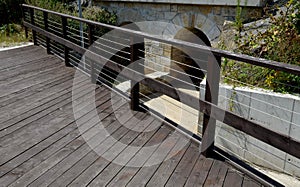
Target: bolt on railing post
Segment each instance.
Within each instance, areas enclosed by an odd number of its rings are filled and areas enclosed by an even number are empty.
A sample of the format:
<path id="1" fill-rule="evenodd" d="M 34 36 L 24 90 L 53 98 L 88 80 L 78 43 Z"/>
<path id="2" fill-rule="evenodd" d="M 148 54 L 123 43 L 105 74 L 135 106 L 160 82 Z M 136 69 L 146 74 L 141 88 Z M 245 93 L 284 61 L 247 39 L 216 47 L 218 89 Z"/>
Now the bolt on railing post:
<path id="1" fill-rule="evenodd" d="M 68 39 L 67 34 L 67 18 L 63 16 L 61 17 L 62 23 L 63 37 L 64 39 Z M 69 48 L 66 46 L 64 46 L 64 51 L 65 65 L 68 67 L 72 67 L 71 63 L 70 65 L 69 52 Z"/>
<path id="2" fill-rule="evenodd" d="M 31 24 L 34 25 L 35 25 L 34 20 L 34 9 L 32 8 L 30 8 L 30 12 Z M 34 45 L 37 45 L 37 40 L 36 31 L 32 30 L 33 38 Z"/>
<path id="3" fill-rule="evenodd" d="M 209 55 L 208 59 L 207 74 L 206 84 L 205 95 L 205 101 L 207 101 L 213 104 L 217 105 L 218 103 L 219 88 L 220 74 L 220 70 L 221 58 L 219 57 L 214 57 L 210 55 Z M 214 147 L 215 137 L 216 124 L 216 120 L 212 118 L 208 115 L 204 114 L 203 120 L 202 137 L 201 150 L 201 154 L 205 156 L 205 157 L 209 157 L 212 155 Z M 212 110 L 208 111 L 212 113 Z"/>
<path id="4" fill-rule="evenodd" d="M 45 31 L 49 31 L 48 26 L 48 12 L 43 12 L 44 23 Z M 50 54 L 50 40 L 46 35 L 46 49 L 48 54 Z"/>
<path id="5" fill-rule="evenodd" d="M 131 110 L 135 110 L 135 111 L 139 110 L 139 99 L 140 83 L 138 81 L 132 80 L 131 81 L 131 89 L 130 93 L 131 97 L 131 101 L 130 106 L 131 106 Z M 136 42 L 137 42 L 135 37 L 130 37 L 130 60 L 131 64 L 133 63 L 139 59 L 138 52 L 138 46 Z"/>
<path id="6" fill-rule="evenodd" d="M 88 33 L 89 47 L 91 47 L 94 41 L 94 37 L 93 34 L 94 30 L 94 26 L 90 24 L 88 24 Z M 94 84 L 98 83 L 97 82 L 97 75 L 95 69 L 95 63 L 92 59 L 91 62 L 91 82 Z"/>

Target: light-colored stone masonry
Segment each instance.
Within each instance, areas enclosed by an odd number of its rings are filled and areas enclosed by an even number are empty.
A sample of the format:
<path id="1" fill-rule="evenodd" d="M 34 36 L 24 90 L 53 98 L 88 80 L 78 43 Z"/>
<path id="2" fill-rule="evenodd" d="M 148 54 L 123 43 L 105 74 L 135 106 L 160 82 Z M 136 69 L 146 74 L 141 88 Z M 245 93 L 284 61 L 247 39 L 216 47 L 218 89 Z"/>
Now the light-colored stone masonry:
<path id="1" fill-rule="evenodd" d="M 130 22 L 153 21 L 161 21 L 175 24 L 185 28 L 196 28 L 204 32 L 211 41 L 215 40 L 219 37 L 224 21 L 227 20 L 234 21 L 236 14 L 236 0 L 210 1 L 182 1 L 162 0 L 158 1 L 150 0 L 146 1 L 140 0 L 133 0 L 129 1 L 121 0 L 117 1 L 99 0 L 92 2 L 98 6 L 104 7 L 108 10 L 117 14 L 119 24 Z M 251 17 L 257 17 L 261 16 L 264 1 L 260 0 L 248 0 L 245 9 L 243 17 L 247 19 Z"/>
<path id="2" fill-rule="evenodd" d="M 108 0 L 93 0 L 94 5 L 100 6 L 107 9 L 108 11 L 115 12 L 118 17 L 118 24 L 122 25 L 125 23 L 130 23 L 146 21 L 159 21 L 174 24 L 183 28 L 194 28 L 202 31 L 214 46 L 217 43 L 222 30 L 223 24 L 225 20 L 235 21 L 237 0 L 202 1 L 196 0 L 189 1 L 177 0 L 129 0 L 131 1 L 119 0 L 114 1 Z M 157 42 L 147 40 L 149 41 L 145 41 L 145 53 L 146 60 L 145 64 L 149 67 L 146 71 L 146 73 L 150 73 L 154 71 L 159 71 L 168 72 L 169 70 L 171 54 L 171 47 Z M 245 6 L 245 1 L 241 1 L 241 5 L 244 5 L 245 13 L 243 14 L 243 18 L 260 17 L 262 13 L 262 8 L 264 4 L 264 0 L 247 0 Z M 175 37 L 177 31 L 172 31 L 167 37 Z"/>

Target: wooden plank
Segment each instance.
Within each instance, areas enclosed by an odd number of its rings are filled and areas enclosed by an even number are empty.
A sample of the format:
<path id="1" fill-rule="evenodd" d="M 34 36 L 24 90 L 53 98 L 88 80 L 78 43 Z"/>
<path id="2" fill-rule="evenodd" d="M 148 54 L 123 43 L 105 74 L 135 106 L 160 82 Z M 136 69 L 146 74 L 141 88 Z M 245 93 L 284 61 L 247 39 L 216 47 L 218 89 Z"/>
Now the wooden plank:
<path id="1" fill-rule="evenodd" d="M 38 72 L 34 72 L 30 75 L 27 77 L 21 78 L 18 80 L 14 79 L 12 82 L 8 82 L 5 84 L 0 85 L 0 97 L 3 97 L 20 90 L 26 88 L 30 87 L 31 85 L 36 84 L 42 82 L 46 79 L 52 78 L 56 76 L 55 74 L 57 74 L 55 72 L 59 73 L 65 71 L 60 67 L 56 67 L 52 69 L 48 69 L 50 68 L 44 70 L 39 73 Z"/>
<path id="2" fill-rule="evenodd" d="M 138 171 L 141 167 L 129 167 L 132 166 L 142 166 L 150 157 L 153 153 L 154 153 L 155 149 L 149 149 L 151 150 L 143 149 L 139 151 L 138 151 L 132 159 L 128 162 L 128 166 L 123 168 L 122 169 L 110 182 L 108 186 L 125 186 Z M 145 144 L 145 147 L 161 143 L 163 141 L 167 138 L 169 134 L 172 130 L 170 127 L 166 126 L 162 126 L 157 132 L 154 136 L 152 136 L 150 140 Z M 93 181 L 89 184 L 92 186 L 97 186 L 97 181 Z"/>
<path id="3" fill-rule="evenodd" d="M 24 142 L 28 139 L 30 139 L 30 137 L 26 136 L 22 138 L 19 137 L 24 136 L 24 134 L 27 134 L 27 131 L 31 131 L 34 130 L 30 128 L 37 128 L 36 123 L 45 120 L 45 117 L 49 119 L 45 121 L 49 121 L 50 119 L 62 117 L 62 115 L 57 115 L 63 112 L 63 114 L 66 114 L 70 117 L 67 117 L 73 119 L 73 112 L 74 112 L 71 104 L 75 99 L 73 96 L 73 100 L 70 98 L 68 98 L 62 102 L 59 102 L 58 105 L 55 105 L 55 109 L 60 108 L 60 110 L 55 110 L 52 112 L 50 112 L 46 115 L 41 117 L 29 124 L 20 128 L 9 135 L 5 135 L 7 136 L 1 138 L 3 141 L 0 143 L 3 144 L 2 148 L 5 148 L 13 145 L 17 142 L 21 142 L 20 141 Z M 90 110 L 86 110 L 87 106 L 94 101 L 85 102 L 83 101 L 80 107 L 85 113 L 81 114 L 83 115 L 87 112 Z M 105 93 L 107 96 L 107 92 L 100 92 L 97 96 L 99 95 L 101 98 Z M 98 104 L 103 101 L 101 100 L 96 100 L 96 104 Z M 73 102 L 73 107 L 74 105 L 74 103 Z M 32 125 L 36 124 L 35 125 L 35 126 Z"/>
<path id="4" fill-rule="evenodd" d="M 52 56 L 53 57 L 44 57 L 40 59 L 32 61 L 24 66 L 19 66 L 8 68 L 10 69 L 0 71 L 1 72 L 0 77 L 0 81 L 2 80 L 6 80 L 9 78 L 19 76 L 24 76 L 24 74 L 32 73 L 34 71 L 38 71 L 49 68 L 49 67 L 54 66 L 60 65 L 61 61 L 61 60 L 56 57 Z"/>
<path id="5" fill-rule="evenodd" d="M 35 94 L 33 97 L 29 97 L 28 100 L 32 100 L 32 103 L 21 100 L 1 108 L 6 112 L 3 112 L 1 116 L 0 114 L 1 120 L 1 124 L 2 122 L 1 129 L 2 129 L 6 128 L 12 125 L 16 120 L 21 118 L 24 113 L 27 113 L 34 109 L 41 107 L 44 103 L 48 103 L 48 102 L 61 96 L 65 96 L 63 97 L 66 98 L 71 97 L 72 84 L 72 80 L 70 80 L 62 84 L 61 84 L 52 88 L 52 89 L 48 90 L 48 94 L 44 93 L 39 93 L 35 95 L 40 96 L 40 98 L 34 98 Z"/>
<path id="6" fill-rule="evenodd" d="M 73 140 L 81 135 L 77 129 L 77 124 L 73 123 L 68 126 L 61 131 L 46 139 L 47 140 L 55 141 L 54 143 L 47 147 L 48 141 L 44 141 L 40 143 L 36 146 L 28 150 L 4 165 L 2 166 L 0 171 L 6 170 L 11 172 L 5 174 L 0 180 L 1 184 L 5 181 L 7 185 L 20 177 L 14 174 L 19 171 L 22 171 L 22 173 L 25 173 L 36 166 L 69 143 Z M 85 125 L 85 131 L 82 131 L 83 133 L 94 126 L 96 123 L 95 118 L 85 115 L 81 120 L 89 121 L 89 123 L 94 125 L 87 128 Z M 99 112 L 107 110 L 108 102 L 103 102 L 99 107 L 100 111 Z M 58 135 L 62 138 L 60 139 L 56 139 Z M 22 163 L 23 160 L 26 160 L 26 162 Z M 41 148 L 42 152 L 38 152 Z M 21 161 L 22 165 L 18 165 Z M 12 168 L 16 168 L 14 169 L 11 171 Z M 1 172 L 2 176 L 4 174 Z M 93 122 L 91 120 L 95 121 Z"/>
<path id="7" fill-rule="evenodd" d="M 2 176 L 6 173 L 4 171 L 5 169 L 7 173 L 8 172 L 7 169 L 10 168 L 10 169 L 13 168 L 17 167 L 22 161 L 23 160 L 29 157 L 29 153 L 28 154 L 26 152 L 29 152 L 32 154 L 34 155 L 33 151 L 30 149 L 34 149 L 34 148 L 38 149 L 37 152 L 36 152 L 37 154 L 39 149 L 45 148 L 47 147 L 41 147 L 40 143 L 44 141 L 42 141 L 41 141 L 32 148 L 28 149 L 23 153 L 14 158 L 8 162 L 7 161 L 4 165 L 0 166 L 0 171 L 1 175 L 0 176 Z M 102 96 L 102 100 L 103 102 L 99 105 L 98 106 L 100 110 L 98 111 L 101 112 L 104 110 L 107 110 L 107 107 L 111 105 L 108 104 L 110 104 L 107 99 L 109 99 L 108 96 L 108 91 L 107 94 Z M 85 115 L 78 119 L 79 120 L 82 122 L 82 120 L 89 121 L 91 118 L 91 116 Z M 73 123 L 70 125 L 72 128 L 71 129 L 75 130 L 77 127 L 75 123 Z M 62 131 L 57 131 L 60 132 L 65 132 L 65 130 L 60 130 Z M 44 140 L 47 142 L 46 140 L 50 139 L 48 138 Z M 53 140 L 55 140 L 55 138 L 51 138 Z M 57 135 L 55 134 L 57 133 L 53 134 L 53 135 Z M 72 124 L 74 127 L 73 129 Z M 67 127 L 66 129 L 68 129 Z M 53 136 L 55 137 L 57 136 Z M 24 155 L 25 153 L 25 157 Z M 76 131 L 77 133 L 77 130 Z"/>
<path id="8" fill-rule="evenodd" d="M 7 50 L 1 51 L 0 52 L 0 63 L 4 62 L 6 58 L 11 58 L 14 56 L 11 54 L 19 54 L 28 53 L 28 51 L 40 50 L 41 48 L 38 46 L 30 45 L 28 46 L 20 47 Z"/>
<path id="9" fill-rule="evenodd" d="M 205 158 L 204 156 L 200 156 L 197 161 L 185 185 L 186 186 L 203 186 L 204 183 L 207 177 L 212 165 L 214 161 L 213 159 L 209 158 Z"/>
<path id="10" fill-rule="evenodd" d="M 122 165 L 124 165 L 129 162 L 130 159 L 134 157 L 136 153 L 139 149 L 141 145 L 137 147 L 135 147 L 136 143 L 142 143 L 143 146 L 153 135 L 157 131 L 153 131 L 149 133 L 143 133 L 143 132 L 146 128 L 146 131 L 150 129 L 151 127 L 153 130 L 153 126 L 154 124 L 157 128 L 158 123 L 153 123 L 154 118 L 150 116 L 148 113 L 139 123 L 135 123 L 127 124 L 130 126 L 127 128 L 131 129 L 130 125 L 142 126 L 141 127 L 138 131 L 131 130 L 119 141 L 123 143 L 124 144 L 117 144 L 111 148 L 111 149 L 104 153 L 102 157 L 106 158 L 110 158 L 112 160 L 104 170 L 99 173 L 99 175 L 94 178 L 92 184 L 95 185 L 102 186 L 107 184 L 123 167 Z M 132 146 L 136 148 L 129 147 L 127 146 Z"/>
<path id="11" fill-rule="evenodd" d="M 182 149 L 175 154 L 172 158 L 162 163 L 148 182 L 147 185 L 148 186 L 163 186 L 168 180 L 172 174 L 176 167 L 191 144 L 191 143 L 187 145 L 186 145 L 184 149 Z"/>
<path id="12" fill-rule="evenodd" d="M 105 159 L 101 157 L 100 158 L 98 154 L 97 153 L 96 160 L 86 169 L 74 180 L 68 185 L 71 186 L 81 186 L 88 185 L 92 179 L 98 175 L 105 167 L 105 166 L 109 164 L 109 162 Z M 128 108 L 124 107 L 123 108 L 120 112 L 117 113 L 117 120 L 118 118 L 120 122 L 121 121 L 125 122 L 131 119 L 131 111 L 128 110 Z M 112 126 L 117 127 L 117 125 L 119 122 L 114 119 L 111 119 L 109 118 L 103 121 L 109 122 L 107 121 L 111 121 L 113 122 Z"/>
<path id="13" fill-rule="evenodd" d="M 50 56 L 48 55 L 47 55 L 43 49 L 39 48 L 40 49 L 35 49 L 31 51 L 28 51 L 28 53 L 23 53 L 16 55 L 15 53 L 14 55 L 12 54 L 9 58 L 3 59 L 0 62 L 1 63 L 0 70 L 2 70 L 17 66 L 22 66 L 27 64 L 34 60 L 41 59 L 39 58 Z"/>
<path id="14" fill-rule="evenodd" d="M 172 159 L 178 152 L 182 150 L 186 150 L 186 146 L 190 144 L 190 140 L 186 137 L 180 133 L 175 131 L 175 132 L 171 137 L 169 134 L 169 138 L 160 145 L 158 149 L 154 152 L 144 165 L 136 174 L 130 181 L 126 186 L 146 186 L 146 185 L 151 178 L 155 173 L 158 168 L 162 163 Z"/>
<path id="15" fill-rule="evenodd" d="M 245 175 L 241 173 L 236 170 L 232 169 L 229 169 L 226 176 L 223 187 L 241 187 L 243 183 L 244 176 Z"/>
<path id="16" fill-rule="evenodd" d="M 23 99 L 31 95 L 36 94 L 36 93 L 44 90 L 61 83 L 62 82 L 64 82 L 69 79 L 73 76 L 73 73 L 69 72 L 71 73 L 67 73 L 59 75 L 58 76 L 40 83 L 36 84 L 33 85 L 29 87 L 18 91 L 13 93 L 8 96 L 0 98 L 0 107 L 2 107 L 13 103 Z"/>
<path id="17" fill-rule="evenodd" d="M 68 145 L 59 150 L 53 154 L 53 151 L 52 154 L 48 153 L 50 157 L 42 159 L 40 163 L 36 164 L 36 167 L 29 171 L 29 173 L 32 172 L 34 176 L 31 175 L 27 173 L 21 177 L 29 179 L 28 178 L 32 179 L 32 177 L 36 176 L 36 177 L 41 175 L 44 172 L 39 173 L 39 171 L 42 167 L 42 170 L 45 172 L 61 160 L 65 158 L 65 156 L 67 156 L 72 153 L 75 149 L 70 150 L 69 154 L 64 154 L 66 151 L 66 147 L 68 147 L 69 143 Z M 82 134 L 83 136 L 87 135 L 91 135 L 97 133 L 97 127 L 93 126 L 89 128 Z M 78 133 L 78 138 L 77 138 L 70 143 L 75 145 L 79 147 L 83 145 L 84 145 L 85 141 L 82 140 L 81 135 L 80 137 Z M 43 166 L 47 167 L 49 168 L 45 170 Z M 56 156 L 60 157 L 58 158 L 52 158 Z M 21 178 L 17 179 L 20 180 L 24 180 Z M 53 164 L 52 161 L 57 162 Z M 26 179 L 26 183 L 29 184 L 27 180 Z M 71 136 L 71 138 L 75 138 L 73 137 Z M 17 182 L 13 184 L 17 184 Z M 80 145 L 77 144 L 79 143 Z"/>
<path id="18" fill-rule="evenodd" d="M 64 105 L 66 101 L 65 100 L 71 97 L 71 93 L 66 90 L 60 95 L 56 94 L 57 97 L 54 97 L 54 99 L 47 101 L 49 102 L 42 103 L 39 106 L 27 111 L 15 117 L 10 119 L 3 124 L 1 125 L 2 129 L 0 132 L 0 137 L 2 137 L 14 131 L 15 130 L 20 128 L 48 114 L 49 112 L 54 111 L 58 108 Z M 84 94 L 84 91 L 79 93 Z M 57 106 L 56 103 L 60 103 Z"/>
<path id="19" fill-rule="evenodd" d="M 186 152 L 173 172 L 165 186 L 172 186 L 176 185 L 180 186 L 184 186 L 184 185 L 194 166 L 200 154 L 198 145 L 192 144 L 191 145 Z"/>
<path id="20" fill-rule="evenodd" d="M 85 144 L 79 148 L 69 155 L 64 160 L 54 167 L 52 168 L 42 175 L 39 173 L 34 173 L 35 177 L 40 177 L 32 183 L 30 184 L 31 186 L 42 185 L 46 185 L 52 182 L 71 166 L 75 163 L 72 162 L 77 162 L 81 157 L 87 154 L 90 148 L 88 144 Z M 92 146 L 98 154 L 104 153 L 113 145 L 113 141 L 111 141 L 112 136 L 117 140 L 118 140 L 124 136 L 128 131 L 129 130 L 125 128 L 121 125 L 116 125 L 116 123 L 113 127 L 110 123 L 111 130 L 105 129 L 109 131 L 110 131 L 111 136 L 102 136 L 106 133 L 103 134 L 103 130 L 99 130 L 99 127 L 94 128 L 91 132 L 90 138 L 88 141 L 94 146 Z M 25 178 L 22 180 L 28 184 L 33 181 L 31 181 Z M 129 121 L 128 123 L 133 123 Z M 29 177 L 32 178 L 32 175 Z"/>
<path id="21" fill-rule="evenodd" d="M 137 140 L 137 138 L 141 135 L 140 131 L 133 131 L 131 130 L 128 132 L 119 140 L 118 141 L 123 143 L 117 143 L 115 144 L 100 157 L 109 158 L 112 160 L 121 155 L 128 146 L 129 144 L 130 146 L 132 142 Z M 57 180 L 49 186 L 66 185 L 71 181 L 67 182 L 66 178 L 68 179 L 69 178 L 74 179 L 74 174 L 69 173 L 67 172 Z M 111 162 L 101 173 L 97 178 L 106 179 L 104 178 L 111 177 L 111 171 L 115 168 L 111 166 L 115 165 Z M 150 116 L 146 116 L 143 118 L 147 121 L 143 121 L 145 128 L 149 127 L 149 125 L 154 119 L 148 117 Z M 78 173 L 78 168 L 76 169 L 75 170 L 76 166 L 74 168 L 70 168 L 73 170 L 73 173 Z M 140 125 L 133 122 L 132 124 L 128 124 L 128 125 L 132 125 L 133 124 L 138 126 Z M 91 164 L 91 161 L 86 160 L 85 163 Z M 83 167 L 86 164 L 81 163 Z M 129 152 L 124 153 L 128 155 Z M 109 182 L 106 180 L 102 182 Z M 101 155 L 97 154 L 99 158 L 99 156 Z M 95 158 L 91 160 L 95 160 Z M 116 165 L 117 167 L 120 165 Z M 101 184 L 99 183 L 99 185 L 103 185 Z M 148 118 L 149 119 L 146 119 L 144 118 Z"/>
<path id="22" fill-rule="evenodd" d="M 21 142 L 25 142 L 28 140 L 30 140 L 30 136 L 26 135 L 28 131 L 30 132 L 34 130 L 36 128 L 38 128 L 38 124 L 43 123 L 41 124 L 45 123 L 43 121 L 47 122 L 51 120 L 56 118 L 63 117 L 61 114 L 63 111 L 63 114 L 68 114 L 69 118 L 73 121 L 73 111 L 71 103 L 75 101 L 70 98 L 69 98 L 59 103 L 60 106 L 55 105 L 56 109 L 58 106 L 61 110 L 55 110 L 25 126 L 23 126 L 17 130 L 13 131 L 14 132 L 9 135 L 4 136 L 6 137 L 1 137 L 1 141 L 2 149 L 9 148 L 11 149 L 11 146 L 19 144 Z M 89 104 L 90 103 L 84 102 L 82 107 L 80 108 L 84 109 L 85 106 Z M 96 104 L 100 103 L 97 100 Z M 37 138 L 37 134 L 36 133 L 35 138 Z M 68 110 L 69 111 L 64 111 L 64 110 Z M 102 94 L 106 94 L 104 93 L 106 92 L 102 93 Z M 100 95 L 101 96 L 101 92 Z"/>
<path id="23" fill-rule="evenodd" d="M 244 177 L 243 184 L 242 182 L 242 187 L 260 187 L 263 186 L 256 181 L 254 181 L 254 180 L 247 177 Z"/>
<path id="24" fill-rule="evenodd" d="M 215 160 L 210 170 L 206 180 L 203 186 L 205 187 L 208 186 L 221 186 L 223 185 L 226 174 L 227 174 L 228 166 L 221 161 L 217 160 Z"/>

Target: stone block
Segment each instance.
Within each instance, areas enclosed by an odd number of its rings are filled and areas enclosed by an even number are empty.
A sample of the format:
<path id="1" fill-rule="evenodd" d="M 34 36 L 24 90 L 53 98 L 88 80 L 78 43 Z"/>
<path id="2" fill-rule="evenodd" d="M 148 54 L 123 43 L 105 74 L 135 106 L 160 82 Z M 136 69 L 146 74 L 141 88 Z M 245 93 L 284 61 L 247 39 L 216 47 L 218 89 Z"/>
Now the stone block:
<path id="1" fill-rule="evenodd" d="M 234 16 L 235 18 L 236 14 L 236 8 L 234 7 L 222 7 L 222 11 L 221 15 L 224 16 Z"/>
<path id="2" fill-rule="evenodd" d="M 207 18 L 204 24 L 199 25 L 195 25 L 195 27 L 199 29 L 205 33 L 206 34 L 208 34 L 212 29 L 212 28 L 216 27 L 216 26 L 215 22 Z"/>
<path id="3" fill-rule="evenodd" d="M 173 12 L 177 12 L 178 10 L 178 6 L 175 4 L 171 4 L 170 7 L 170 11 Z"/>
<path id="4" fill-rule="evenodd" d="M 222 13 L 222 7 L 220 6 L 216 6 L 212 8 L 212 13 L 215 15 L 221 15 Z"/>
<path id="5" fill-rule="evenodd" d="M 184 25 L 183 22 L 182 18 L 180 14 L 177 14 L 172 21 L 175 25 L 179 26 L 183 26 Z"/>
<path id="6" fill-rule="evenodd" d="M 167 20 L 171 21 L 177 14 L 177 12 L 164 12 L 163 14 L 165 15 L 163 16 L 165 20 Z"/>
<path id="7" fill-rule="evenodd" d="M 210 30 L 208 34 L 207 34 L 209 39 L 214 40 L 217 38 L 219 38 L 221 34 L 221 32 L 217 26 L 215 24 L 215 27 L 214 27 Z"/>
<path id="8" fill-rule="evenodd" d="M 200 13 L 198 13 L 196 17 L 195 23 L 195 27 L 202 28 L 202 27 L 205 23 L 207 18 L 208 17 Z"/>

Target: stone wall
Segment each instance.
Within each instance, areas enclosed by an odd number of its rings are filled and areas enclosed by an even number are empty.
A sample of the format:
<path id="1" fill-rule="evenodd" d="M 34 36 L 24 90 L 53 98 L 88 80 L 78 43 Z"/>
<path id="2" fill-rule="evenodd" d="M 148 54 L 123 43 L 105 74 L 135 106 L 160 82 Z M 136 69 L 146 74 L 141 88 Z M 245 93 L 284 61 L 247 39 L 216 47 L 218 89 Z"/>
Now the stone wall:
<path id="1" fill-rule="evenodd" d="M 188 28 L 188 29 L 193 28 L 200 30 L 205 34 L 214 47 L 216 47 L 220 37 L 224 21 L 227 20 L 234 21 L 236 14 L 236 7 L 231 4 L 233 3 L 227 3 L 226 6 L 217 3 L 211 3 L 207 2 L 207 4 L 203 3 L 205 1 L 196 1 L 199 3 L 191 4 L 186 3 L 182 4 L 175 4 L 170 1 L 166 1 L 169 3 L 157 3 L 149 1 L 145 2 L 141 1 L 93 1 L 94 5 L 100 6 L 108 10 L 117 14 L 118 18 L 118 24 L 122 25 L 125 23 L 130 23 L 146 21 L 159 21 L 176 25 L 174 28 L 165 31 L 160 28 L 149 28 L 149 30 L 160 30 L 160 33 L 154 33 L 164 37 L 166 32 L 169 37 L 174 38 L 179 30 L 180 29 L 174 29 L 175 27 Z M 170 46 L 152 41 L 145 41 L 145 64 L 150 67 L 146 70 L 146 74 L 155 71 L 169 72 L 171 52 Z M 257 17 L 261 16 L 262 10 L 259 1 L 255 2 L 250 1 L 258 6 L 249 6 L 244 9 L 249 9 L 243 16 L 246 18 L 253 17 Z"/>
<path id="2" fill-rule="evenodd" d="M 149 3 L 125 1 L 94 1 L 93 3 L 98 6 L 105 8 L 110 11 L 116 13 L 118 17 L 118 22 L 121 26 L 121 24 L 127 22 L 155 21 L 161 21 L 171 23 L 187 28 L 196 28 L 204 32 L 208 37 L 212 41 L 217 40 L 221 32 L 223 24 L 226 19 L 231 21 L 235 20 L 236 12 L 236 6 L 206 5 L 205 4 L 199 5 L 180 4 L 162 3 Z M 262 7 L 245 7 L 245 14 L 242 16 L 245 18 L 253 17 L 257 17 L 261 16 L 262 12 Z"/>

